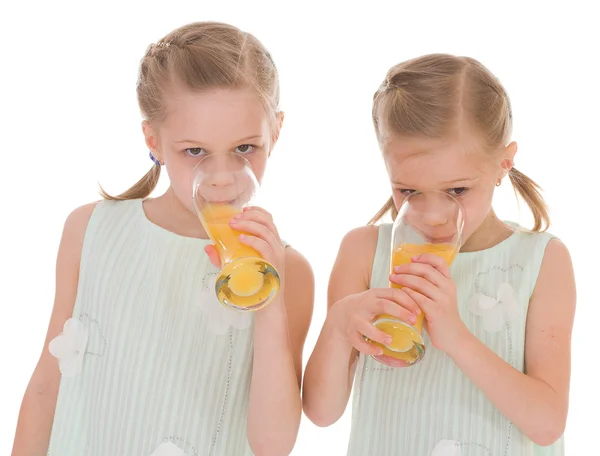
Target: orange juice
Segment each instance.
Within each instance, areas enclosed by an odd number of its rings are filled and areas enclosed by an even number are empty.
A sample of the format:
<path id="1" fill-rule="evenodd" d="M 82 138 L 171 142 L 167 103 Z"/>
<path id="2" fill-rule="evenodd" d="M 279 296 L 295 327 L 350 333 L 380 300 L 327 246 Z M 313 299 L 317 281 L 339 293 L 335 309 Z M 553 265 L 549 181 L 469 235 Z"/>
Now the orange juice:
<path id="1" fill-rule="evenodd" d="M 406 264 L 411 263 L 414 256 L 428 253 L 430 254 L 434 254 L 443 258 L 450 267 L 456 255 L 456 248 L 450 244 L 410 244 L 402 243 L 393 251 L 391 265 L 391 273 L 394 267 Z M 424 315 L 422 312 L 418 317 L 414 326 L 421 334 L 424 319 Z M 395 288 L 402 288 L 402 286 L 390 282 L 390 287 Z"/>
<path id="2" fill-rule="evenodd" d="M 422 335 L 422 329 L 424 321 L 424 314 L 417 315 L 417 320 L 414 326 L 404 323 L 389 315 L 381 315 L 375 323 L 377 328 L 392 336 L 392 342 L 387 346 L 375 343 L 383 349 L 383 355 L 377 358 L 385 364 L 396 366 L 407 366 L 418 362 L 424 355 L 425 350 Z M 450 244 L 414 244 L 402 243 L 392 252 L 391 273 L 394 267 L 413 262 L 411 257 L 427 253 L 434 254 L 443 258 L 450 267 L 457 253 L 456 247 Z M 390 282 L 390 287 L 397 288 L 403 288 L 399 285 Z"/>
<path id="3" fill-rule="evenodd" d="M 259 253 L 254 249 L 242 243 L 239 238 L 242 232 L 234 230 L 230 227 L 229 223 L 233 217 L 241 212 L 236 207 L 229 205 L 214 205 L 206 207 L 202 212 L 203 225 L 209 236 L 215 245 L 223 264 L 227 263 L 235 258 L 248 257 L 260 257 Z"/>
<path id="4" fill-rule="evenodd" d="M 260 253 L 253 248 L 242 243 L 239 237 L 243 233 L 230 227 L 229 223 L 233 217 L 241 211 L 230 205 L 213 205 L 203 209 L 201 220 L 204 227 L 214 244 L 222 263 L 222 269 L 217 279 L 216 286 L 217 296 L 222 303 L 241 310 L 257 310 L 268 304 L 279 288 L 279 277 L 274 267 L 260 257 Z"/>

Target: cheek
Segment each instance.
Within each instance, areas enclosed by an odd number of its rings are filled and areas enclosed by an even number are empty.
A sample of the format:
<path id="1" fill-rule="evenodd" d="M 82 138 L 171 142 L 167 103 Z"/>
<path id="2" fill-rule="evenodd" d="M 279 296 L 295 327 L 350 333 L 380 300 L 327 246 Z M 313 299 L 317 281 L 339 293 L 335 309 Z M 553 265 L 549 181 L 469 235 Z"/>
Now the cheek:
<path id="1" fill-rule="evenodd" d="M 193 210 L 192 203 L 193 169 L 191 166 L 185 166 L 185 162 L 177 161 L 165 162 L 165 167 L 169 178 L 170 186 L 182 205 L 184 205 L 187 209 L 191 211 Z"/>
<path id="2" fill-rule="evenodd" d="M 461 200 L 464 211 L 465 220 L 464 231 L 464 237 L 466 238 L 472 234 L 483 222 L 490 212 L 492 207 L 493 189 L 491 190 L 485 190 L 473 191 L 466 197 Z"/>
<path id="3" fill-rule="evenodd" d="M 247 158 L 250 163 L 253 171 L 255 175 L 258 182 L 261 183 L 266 169 L 267 159 L 267 154 L 261 152 L 260 154 L 256 154 Z"/>

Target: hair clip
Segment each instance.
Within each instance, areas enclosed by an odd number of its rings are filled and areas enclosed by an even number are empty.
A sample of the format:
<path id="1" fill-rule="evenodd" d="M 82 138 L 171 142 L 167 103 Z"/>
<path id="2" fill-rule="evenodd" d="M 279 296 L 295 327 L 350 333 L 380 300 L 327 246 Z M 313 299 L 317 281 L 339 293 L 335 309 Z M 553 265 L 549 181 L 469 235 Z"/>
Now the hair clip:
<path id="1" fill-rule="evenodd" d="M 166 42 L 161 40 L 155 45 L 158 47 L 162 47 L 167 48 L 169 47 L 171 43 L 170 42 Z"/>
<path id="2" fill-rule="evenodd" d="M 386 77 L 384 81 L 381 84 L 377 92 L 385 92 L 389 89 L 391 88 L 395 88 L 395 86 L 393 86 L 391 81 L 389 77 Z"/>
<path id="3" fill-rule="evenodd" d="M 150 159 L 153 161 L 156 166 L 162 166 L 161 162 L 155 158 L 151 151 L 150 150 L 149 155 Z"/>

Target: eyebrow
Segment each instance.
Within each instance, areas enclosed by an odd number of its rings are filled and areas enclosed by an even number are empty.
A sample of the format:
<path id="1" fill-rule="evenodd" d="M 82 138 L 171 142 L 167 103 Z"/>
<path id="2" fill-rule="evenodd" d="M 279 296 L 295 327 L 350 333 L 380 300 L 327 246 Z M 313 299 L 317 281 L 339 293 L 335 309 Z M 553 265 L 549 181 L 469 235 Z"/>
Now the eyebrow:
<path id="1" fill-rule="evenodd" d="M 468 182 L 473 181 L 477 179 L 476 177 L 471 177 L 469 178 L 461 178 L 455 179 L 448 181 L 442 183 L 442 185 L 451 185 L 455 184 L 459 182 Z M 409 189 L 413 188 L 412 186 L 406 185 L 400 182 L 394 180 L 393 184 L 396 185 Z"/>
<path id="2" fill-rule="evenodd" d="M 262 138 L 262 135 L 252 135 L 232 142 L 236 143 L 242 143 Z M 202 141 L 186 139 L 184 140 L 177 141 L 174 143 L 179 144 L 183 143 L 194 144 L 203 144 Z"/>

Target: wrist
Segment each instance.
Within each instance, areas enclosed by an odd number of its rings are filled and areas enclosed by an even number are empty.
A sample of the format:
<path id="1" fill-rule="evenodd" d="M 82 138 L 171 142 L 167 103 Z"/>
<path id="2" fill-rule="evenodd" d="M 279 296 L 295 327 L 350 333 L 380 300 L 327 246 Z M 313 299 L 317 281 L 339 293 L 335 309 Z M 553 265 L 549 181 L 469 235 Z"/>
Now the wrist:
<path id="1" fill-rule="evenodd" d="M 352 349 L 352 345 L 347 339 L 342 331 L 338 327 L 335 321 L 335 314 L 330 310 L 327 315 L 323 328 L 323 334 L 327 340 L 333 341 L 336 345 L 343 345 L 344 347 Z"/>
<path id="2" fill-rule="evenodd" d="M 479 340 L 468 330 L 468 328 L 463 324 L 453 339 L 452 343 L 446 351 L 446 353 L 455 363 L 463 355 L 474 342 Z"/>
<path id="3" fill-rule="evenodd" d="M 282 296 L 278 294 L 268 306 L 258 311 L 255 314 L 255 320 L 256 324 L 262 324 L 258 322 L 266 321 L 270 324 L 283 321 L 287 322 L 287 313 Z"/>

